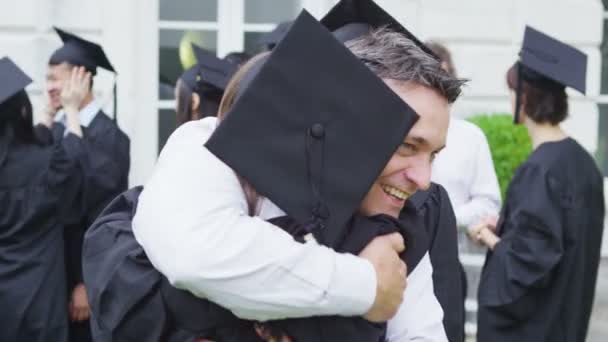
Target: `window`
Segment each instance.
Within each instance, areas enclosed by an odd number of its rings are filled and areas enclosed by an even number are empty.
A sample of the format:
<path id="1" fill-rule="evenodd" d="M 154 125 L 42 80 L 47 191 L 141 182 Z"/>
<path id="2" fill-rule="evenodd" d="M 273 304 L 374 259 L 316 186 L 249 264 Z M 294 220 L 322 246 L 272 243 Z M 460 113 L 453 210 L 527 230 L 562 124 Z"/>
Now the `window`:
<path id="1" fill-rule="evenodd" d="M 231 51 L 245 51 L 251 53 L 259 52 L 258 41 L 262 35 L 271 30 L 280 22 L 294 19 L 302 7 L 300 0 L 181 0 L 158 0 L 159 11 L 158 22 L 159 48 L 158 46 L 159 80 L 157 108 L 158 112 L 158 153 L 175 128 L 175 104 L 174 91 L 175 83 L 186 67 L 194 63 L 194 57 L 190 49 L 191 41 L 222 56 Z"/>
<path id="2" fill-rule="evenodd" d="M 259 52 L 258 41 L 265 33 L 274 29 L 277 23 L 292 20 L 296 17 L 301 7 L 300 0 L 283 0 L 279 1 L 273 0 L 246 0 L 244 8 L 244 51 L 251 53 L 255 53 Z"/>
<path id="3" fill-rule="evenodd" d="M 159 63 L 158 112 L 158 151 L 160 152 L 166 141 L 175 128 L 175 110 L 174 89 L 176 81 L 185 69 L 194 63 L 194 58 L 190 45 L 191 41 L 211 51 L 217 51 L 218 23 L 218 0 L 182 0 L 178 2 L 170 0 L 159 0 L 159 38 L 158 59 Z"/>

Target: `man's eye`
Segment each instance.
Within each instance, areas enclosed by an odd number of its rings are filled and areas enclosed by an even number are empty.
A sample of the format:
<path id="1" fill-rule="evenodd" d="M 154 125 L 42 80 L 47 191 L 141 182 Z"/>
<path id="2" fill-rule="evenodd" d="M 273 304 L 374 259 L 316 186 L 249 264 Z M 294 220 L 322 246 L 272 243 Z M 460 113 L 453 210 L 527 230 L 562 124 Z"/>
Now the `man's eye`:
<path id="1" fill-rule="evenodd" d="M 414 145 L 407 143 L 403 143 L 399 146 L 398 153 L 402 155 L 408 156 L 416 152 L 416 148 Z"/>

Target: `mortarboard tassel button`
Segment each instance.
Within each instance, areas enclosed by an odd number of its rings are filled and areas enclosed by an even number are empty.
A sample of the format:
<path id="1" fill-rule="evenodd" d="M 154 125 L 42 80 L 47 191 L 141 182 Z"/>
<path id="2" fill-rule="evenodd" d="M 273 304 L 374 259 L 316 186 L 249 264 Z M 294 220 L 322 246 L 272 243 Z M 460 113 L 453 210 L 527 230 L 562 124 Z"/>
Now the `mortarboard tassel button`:
<path id="1" fill-rule="evenodd" d="M 323 125 L 319 123 L 315 123 L 317 124 L 313 124 L 310 129 L 310 135 L 314 138 L 319 139 L 323 139 L 325 134 L 325 129 Z"/>

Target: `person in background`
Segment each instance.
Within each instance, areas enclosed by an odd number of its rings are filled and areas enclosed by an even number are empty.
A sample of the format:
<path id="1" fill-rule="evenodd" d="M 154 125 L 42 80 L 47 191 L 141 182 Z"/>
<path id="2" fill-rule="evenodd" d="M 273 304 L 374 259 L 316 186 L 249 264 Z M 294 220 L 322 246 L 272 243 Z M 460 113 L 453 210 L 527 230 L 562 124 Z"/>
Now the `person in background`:
<path id="1" fill-rule="evenodd" d="M 452 116 L 449 127 L 446 148 L 438 154 L 433 164 L 432 173 L 432 180 L 446 188 L 455 212 L 458 227 L 471 227 L 483 221 L 488 217 L 496 217 L 501 204 L 500 190 L 492 158 L 487 139 L 482 131 L 475 125 L 464 120 Z M 441 60 L 444 69 L 454 76 L 457 74 L 449 50 L 440 43 L 432 41 L 426 43 Z"/>
<path id="2" fill-rule="evenodd" d="M 587 56 L 578 50 L 530 27 L 526 27 L 520 58 L 507 72 L 507 83 L 511 92 L 515 123 L 525 125 L 533 143 L 533 150 L 529 157 L 517 170 L 508 188 L 505 202 L 497 222 L 477 226 L 471 236 L 489 249 L 482 272 L 478 294 L 478 342 L 527 341 L 542 342 L 555 341 L 574 342 L 585 341 L 594 298 L 605 216 L 604 179 L 593 158 L 579 143 L 565 133 L 559 125 L 568 117 L 568 101 L 566 87 L 571 87 L 585 94 Z"/>
<path id="3" fill-rule="evenodd" d="M 443 186 L 446 190 L 455 213 L 457 227 L 462 227 L 466 229 L 480 223 L 490 217 L 496 217 L 501 202 L 499 186 L 487 140 L 484 134 L 477 126 L 464 120 L 452 116 L 448 130 L 446 148 L 439 153 L 433 162 L 431 180 Z M 425 44 L 440 58 L 442 66 L 447 72 L 456 77 L 457 73 L 453 63 L 450 51 L 443 45 L 435 41 L 430 41 Z M 463 265 L 458 263 L 461 271 L 462 299 L 459 309 L 462 313 L 461 320 L 462 331 L 464 335 L 465 313 L 465 304 L 468 288 L 467 278 Z"/>
<path id="4" fill-rule="evenodd" d="M 69 222 L 79 219 L 79 193 L 82 180 L 82 174 L 79 160 L 86 149 L 78 116 L 78 108 L 82 95 L 87 93 L 91 75 L 82 68 L 73 68 L 59 99 L 66 111 L 66 134 L 52 146 L 45 146 L 38 141 L 33 128 L 31 103 L 25 88 L 32 80 L 6 56 L 0 60 L 0 208 L 0 305 L 0 342 L 19 342 L 23 341 L 40 342 L 48 341 L 67 342 L 69 337 L 66 275 L 64 257 L 64 230 Z M 70 307 L 71 317 L 86 313 L 76 312 Z"/>
<path id="5" fill-rule="evenodd" d="M 101 108 L 101 104 L 95 98 L 93 92 L 93 80 L 78 105 L 80 123 L 83 132 L 84 150 L 79 161 L 84 173 L 84 179 L 79 195 L 81 200 L 82 216 L 78 222 L 73 222 L 65 231 L 66 264 L 67 270 L 71 325 L 70 330 L 70 340 L 76 342 L 91 341 L 88 317 L 90 313 L 88 299 L 82 277 L 82 245 L 85 232 L 101 211 L 112 199 L 128 188 L 128 176 L 130 164 L 130 142 L 128 137 L 116 124 L 116 112 L 112 121 Z M 70 82 L 74 68 L 83 67 L 92 77 L 96 75 L 98 67 L 115 72 L 101 46 L 60 29 L 54 28 L 64 44 L 54 51 L 49 60 L 47 74 L 46 89 L 49 100 L 48 109 L 42 121 L 36 128 L 36 135 L 46 144 L 58 143 L 66 133 L 67 118 L 65 109 L 61 100 L 61 94 L 64 88 Z"/>
<path id="6" fill-rule="evenodd" d="M 195 65 L 183 72 L 177 81 L 175 89 L 176 107 L 176 126 L 178 127 L 189 121 L 196 120 L 209 116 L 216 116 L 217 112 L 223 93 L 228 82 L 238 68 L 238 64 L 228 60 L 216 57 L 215 53 L 206 50 L 192 43 L 192 48 L 197 61 Z"/>

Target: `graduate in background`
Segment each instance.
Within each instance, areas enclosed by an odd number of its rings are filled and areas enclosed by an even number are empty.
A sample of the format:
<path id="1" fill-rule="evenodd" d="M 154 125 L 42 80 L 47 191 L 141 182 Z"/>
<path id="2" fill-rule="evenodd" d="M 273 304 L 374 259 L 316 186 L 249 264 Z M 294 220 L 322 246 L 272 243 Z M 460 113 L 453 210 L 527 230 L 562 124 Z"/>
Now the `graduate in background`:
<path id="1" fill-rule="evenodd" d="M 524 341 L 544 342 L 553 341 L 579 342 L 585 340 L 594 296 L 605 215 L 603 187 L 603 178 L 590 154 L 559 127 L 568 114 L 566 87 L 571 87 L 585 94 L 587 55 L 530 27 L 526 27 L 520 58 L 507 72 L 507 82 L 514 98 L 514 123 L 525 125 L 532 140 L 534 149 L 530 156 L 517 170 L 509 187 L 500 217 L 496 225 L 479 225 L 473 233 L 474 237 L 489 248 L 479 285 L 478 338 L 479 342 Z"/>
<path id="2" fill-rule="evenodd" d="M 89 341 L 90 337 L 88 320 L 89 310 L 85 287 L 83 286 L 81 259 L 83 237 L 86 230 L 105 206 L 116 196 L 127 189 L 130 160 L 129 151 L 129 138 L 119 128 L 101 109 L 101 104 L 93 97 L 92 84 L 78 106 L 80 122 L 83 132 L 85 151 L 80 161 L 85 178 L 80 194 L 84 211 L 81 220 L 72 227 L 67 227 L 65 235 L 70 317 L 72 322 L 71 333 L 71 341 Z M 84 67 L 92 76 L 96 76 L 97 66 L 115 73 L 101 46 L 59 29 L 54 28 L 64 44 L 50 56 L 47 77 L 47 92 L 49 99 L 49 110 L 43 124 L 37 126 L 37 135 L 47 143 L 58 142 L 65 133 L 65 112 L 60 100 L 60 94 L 75 67 Z"/>
<path id="3" fill-rule="evenodd" d="M 219 105 L 224 91 L 229 80 L 238 68 L 238 64 L 232 62 L 226 59 L 220 59 L 212 52 L 206 50 L 192 43 L 192 48 L 197 61 L 195 65 L 185 71 L 177 81 L 175 89 L 176 107 L 176 116 L 177 127 L 188 121 L 197 120 L 209 116 L 216 116 Z"/>
<path id="4" fill-rule="evenodd" d="M 439 153 L 433 164 L 432 173 L 432 180 L 446 188 L 454 209 L 458 226 L 467 228 L 476 225 L 489 216 L 497 217 L 501 202 L 500 189 L 487 139 L 482 131 L 474 124 L 452 116 L 449 127 L 446 148 Z M 443 68 L 455 77 L 456 73 L 449 50 L 444 46 L 436 42 L 426 42 L 428 46 L 440 57 Z"/>
<path id="5" fill-rule="evenodd" d="M 68 342 L 68 325 L 66 279 L 64 257 L 64 226 L 78 217 L 80 202 L 77 198 L 82 177 L 79 159 L 85 149 L 78 117 L 79 95 L 87 92 L 90 76 L 82 69 L 74 69 L 60 97 L 66 112 L 66 134 L 53 146 L 44 146 L 36 140 L 32 122 L 32 107 L 25 88 L 32 81 L 7 57 L 0 59 L 0 169 L 0 265 L 0 342 L 43 342 L 47 341 Z"/>
<path id="6" fill-rule="evenodd" d="M 483 132 L 474 124 L 452 116 L 448 130 L 446 148 L 439 153 L 433 162 L 431 179 L 445 188 L 455 212 L 455 224 L 459 227 L 467 228 L 478 224 L 489 217 L 493 218 L 497 216 L 501 201 L 499 186 L 487 140 Z M 444 46 L 436 42 L 427 42 L 426 45 L 440 58 L 443 68 L 456 78 L 456 72 L 449 50 Z M 467 294 L 467 279 L 463 266 L 458 262 L 461 272 L 462 296 L 459 307 L 454 303 L 452 309 L 460 311 L 459 319 L 461 319 L 458 330 L 464 334 L 465 314 L 465 302 Z M 446 310 L 446 318 L 456 312 Z"/>

